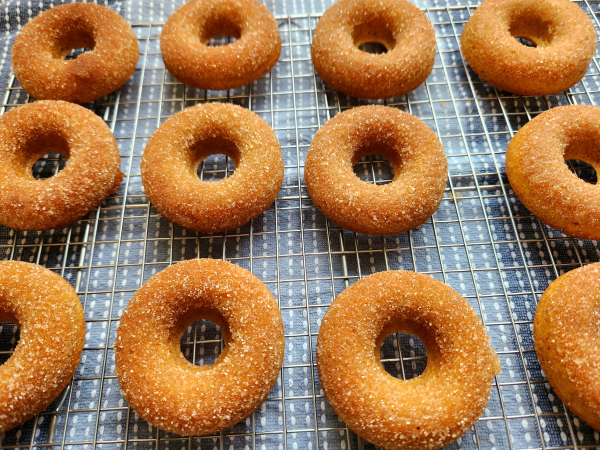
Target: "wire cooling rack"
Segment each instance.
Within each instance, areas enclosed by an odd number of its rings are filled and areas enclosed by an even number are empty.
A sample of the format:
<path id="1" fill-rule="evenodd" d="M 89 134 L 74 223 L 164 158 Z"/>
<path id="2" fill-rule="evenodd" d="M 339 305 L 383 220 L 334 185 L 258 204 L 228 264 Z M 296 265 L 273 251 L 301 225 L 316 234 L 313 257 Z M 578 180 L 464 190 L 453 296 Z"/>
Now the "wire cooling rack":
<path id="1" fill-rule="evenodd" d="M 315 345 L 321 319 L 333 298 L 352 282 L 371 273 L 391 269 L 415 270 L 446 282 L 466 298 L 481 317 L 501 360 L 503 373 L 496 378 L 488 407 L 474 428 L 449 447 L 454 448 L 503 449 L 600 448 L 600 435 L 565 409 L 547 383 L 534 352 L 532 321 L 538 299 L 552 280 L 568 270 L 600 259 L 597 241 L 574 240 L 542 224 L 517 200 L 505 176 L 505 150 L 513 134 L 534 116 L 550 107 L 575 103 L 596 104 L 600 97 L 600 62 L 596 54 L 585 78 L 568 92 L 559 95 L 525 98 L 502 92 L 484 82 L 464 63 L 459 46 L 459 36 L 474 7 L 427 8 L 426 12 L 436 30 L 438 49 L 435 66 L 426 83 L 409 95 L 380 102 L 410 112 L 428 124 L 442 140 L 449 162 L 449 181 L 441 206 L 429 221 L 410 232 L 382 238 L 351 233 L 326 220 L 309 199 L 303 180 L 303 163 L 313 135 L 331 116 L 364 102 L 333 91 L 321 82 L 310 61 L 310 42 L 318 16 L 278 18 L 283 46 L 280 61 L 271 73 L 242 89 L 220 92 L 195 90 L 178 83 L 164 68 L 159 48 L 160 24 L 134 24 L 142 55 L 133 77 L 115 93 L 88 106 L 107 121 L 117 140 L 126 177 L 120 189 L 95 211 L 69 227 L 45 232 L 17 232 L 0 226 L 0 258 L 36 262 L 60 274 L 77 290 L 83 305 L 88 329 L 81 363 L 71 384 L 48 409 L 22 426 L 0 435 L 0 448 L 97 449 L 325 449 L 368 449 L 374 446 L 357 438 L 335 415 L 322 392 L 315 364 Z M 253 272 L 268 286 L 280 305 L 286 333 L 284 368 L 267 401 L 249 419 L 215 436 L 188 438 L 157 431 L 129 409 L 118 388 L 112 347 L 120 317 L 133 293 L 150 277 L 175 262 L 196 257 L 224 258 Z M 150 206 L 141 185 L 140 160 L 147 140 L 164 120 L 186 107 L 209 101 L 233 102 L 256 112 L 273 127 L 281 144 L 285 165 L 283 188 L 267 212 L 242 227 L 221 234 L 203 235 L 171 225 Z M 382 362 L 392 375 L 407 379 L 421 374 L 426 365 L 425 349 L 417 337 L 398 334 L 387 337 L 381 349 Z M 212 322 L 198 321 L 187 329 L 182 339 L 182 353 L 194 364 L 211 364 L 221 352 L 223 336 Z M 362 159 L 354 169 L 363 181 L 384 184 L 394 177 L 388 162 L 376 156 Z M 199 176 L 206 181 L 223 179 L 235 168 L 223 155 L 210 156 L 199 168 Z M 10 357 L 18 340 L 18 331 L 13 324 L 0 325 L 0 364 Z M 3 102 L 1 113 L 31 100 L 12 77 Z M 49 155 L 34 165 L 35 177 L 50 177 L 66 163 L 57 155 Z M 571 168 L 593 184 L 597 176 L 588 165 L 574 161 Z M 598 29 L 599 2 L 579 1 Z"/>

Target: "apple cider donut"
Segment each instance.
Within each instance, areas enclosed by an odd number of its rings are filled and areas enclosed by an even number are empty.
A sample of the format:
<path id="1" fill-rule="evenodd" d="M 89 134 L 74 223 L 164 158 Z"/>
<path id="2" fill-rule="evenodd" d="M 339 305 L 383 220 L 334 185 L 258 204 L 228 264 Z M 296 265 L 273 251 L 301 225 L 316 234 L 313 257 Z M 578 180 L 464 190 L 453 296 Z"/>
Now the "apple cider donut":
<path id="1" fill-rule="evenodd" d="M 132 298 L 121 319 L 115 344 L 116 371 L 123 394 L 131 407 L 145 420 L 160 429 L 183 435 L 200 435 L 213 434 L 233 426 L 251 414 L 266 398 L 276 381 L 282 366 L 284 353 L 284 329 L 278 305 L 267 287 L 249 271 L 228 262 L 210 259 L 196 259 L 178 263 L 151 277 Z M 211 320 L 223 329 L 226 345 L 216 362 L 211 366 L 197 366 L 187 361 L 181 352 L 180 341 L 184 331 L 190 324 L 201 318 Z"/>
<path id="2" fill-rule="evenodd" d="M 594 263 L 568 272 L 551 283 L 542 296 L 537 307 L 534 322 L 534 339 L 536 352 L 543 370 L 550 384 L 567 407 L 593 428 L 600 431 L 600 360 L 598 356 L 600 352 L 600 263 Z"/>
<path id="3" fill-rule="evenodd" d="M 91 3 L 70 3 L 57 6 L 40 14 L 23 27 L 15 40 L 12 50 L 12 62 L 14 74 L 27 93 L 39 100 L 62 100 L 77 103 L 86 103 L 107 95 L 125 83 L 135 70 L 139 55 L 137 39 L 132 29 L 124 19 L 117 13 L 104 6 Z M 64 60 L 73 49 L 86 48 L 93 50 L 82 54 L 73 60 Z"/>
<path id="4" fill-rule="evenodd" d="M 281 49 L 281 40 L 276 20 L 267 8 L 257 0 L 193 0 L 180 7 L 168 18 L 161 35 L 161 52 L 167 69 L 175 78 L 189 86 L 201 89 L 224 90 L 237 88 L 250 83 L 269 72 L 278 61 Z M 211 38 L 227 34 L 238 40 L 225 46 L 211 47 L 207 45 Z"/>
<path id="5" fill-rule="evenodd" d="M 0 365 L 0 434 L 22 424 L 46 408 L 60 394 L 70 381 L 76 370 L 80 360 L 85 338 L 85 321 L 79 298 L 69 283 L 53 272 L 35 264 L 12 261 L 1 261 L 0 266 L 0 322 L 14 322 L 20 329 L 20 339 L 14 353 L 4 364 Z"/>
<path id="6" fill-rule="evenodd" d="M 384 106 L 360 106 L 337 115 L 326 123 L 315 135 L 307 155 L 304 172 L 307 189 L 315 205 L 326 216 L 339 226 L 358 233 L 377 235 L 388 235 L 403 232 L 418 226 L 433 214 L 441 202 L 447 179 L 447 163 L 443 147 L 434 133 L 419 119 L 395 108 Z M 375 185 L 361 181 L 354 173 L 353 166 L 360 158 L 374 154 L 383 156 L 392 164 L 395 173 L 393 181 L 385 185 Z"/>
<path id="7" fill-rule="evenodd" d="M 208 103 L 185 109 L 167 120 L 152 136 L 145 149 L 141 164 L 142 181 L 148 198 L 157 211 L 172 222 L 182 227 L 207 233 L 224 231 L 241 226 L 265 211 L 275 199 L 281 187 L 284 171 L 283 160 L 277 137 L 269 125 L 257 115 L 246 109 L 231 104 L 219 103 Z M 223 153 L 233 160 L 236 170 L 231 176 L 217 182 L 202 182 L 197 175 L 197 167 L 210 154 Z"/>
<path id="8" fill-rule="evenodd" d="M 19 230 L 38 231 L 67 226 L 97 208 L 105 198 L 117 191 L 124 175 L 120 172 L 120 156 L 115 138 L 103 120 L 92 112 L 78 105 L 60 101 L 40 101 L 21 106 L 0 117 L 0 206 L 0 224 Z M 39 158 L 47 153 L 59 153 L 68 158 L 66 166 L 55 175 L 47 179 L 37 180 L 32 176 L 32 167 Z"/>
<path id="9" fill-rule="evenodd" d="M 450 287 L 426 275 L 404 271 L 388 271 L 370 275 L 347 288 L 336 298 L 325 314 L 319 332 L 317 346 L 317 363 L 320 381 L 326 396 L 336 413 L 357 434 L 371 443 L 389 450 L 398 449 L 437 449 L 454 441 L 474 425 L 484 410 L 490 397 L 492 380 L 500 371 L 500 363 L 482 323 L 469 303 Z M 426 347 L 427 367 L 419 377 L 401 381 L 387 373 L 379 358 L 381 344 L 388 335 L 397 331 L 417 335 Z"/>
<path id="10" fill-rule="evenodd" d="M 572 159 L 581 160 L 591 165 L 600 175 L 600 107 L 581 105 L 571 105 L 551 109 L 542 113 L 529 122 L 518 131 L 509 144 L 506 155 L 506 170 L 511 186 L 523 204 L 544 223 L 568 235 L 583 239 L 600 239 L 600 185 L 589 184 L 570 171 L 565 161 Z"/>
<path id="11" fill-rule="evenodd" d="M 462 52 L 472 69 L 482 78 L 498 88 L 521 95 L 533 96 L 554 94 L 570 88 L 583 78 L 596 50 L 596 33 L 591 20 L 577 4 L 568 0 L 485 0 L 476 10 L 465 26 L 461 38 Z M 523 38 L 533 43 L 535 48 L 524 45 L 515 38 Z"/>
<path id="12" fill-rule="evenodd" d="M 355 97 L 372 99 L 393 97 L 403 95 L 415 89 L 424 82 L 432 70 L 434 64 L 436 43 L 434 30 L 429 20 L 421 10 L 406 0 L 340 0 L 324 12 L 315 29 L 312 45 L 312 62 L 322 80 L 335 89 Z M 359 49 L 360 45 L 372 42 L 380 43 L 386 47 L 387 52 L 382 54 L 371 54 Z"/>

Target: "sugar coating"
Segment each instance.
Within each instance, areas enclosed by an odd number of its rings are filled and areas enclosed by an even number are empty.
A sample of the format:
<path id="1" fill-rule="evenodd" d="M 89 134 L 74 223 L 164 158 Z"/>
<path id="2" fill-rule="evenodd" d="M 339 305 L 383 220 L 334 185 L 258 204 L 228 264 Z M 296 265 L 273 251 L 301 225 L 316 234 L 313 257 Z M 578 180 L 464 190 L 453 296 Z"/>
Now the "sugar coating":
<path id="1" fill-rule="evenodd" d="M 279 59 L 281 48 L 281 41 L 277 22 L 269 10 L 257 0 L 193 0 L 179 8 L 168 18 L 161 35 L 161 52 L 167 69 L 177 79 L 187 85 L 201 89 L 224 90 L 237 88 L 250 83 L 270 71 Z M 226 46 L 208 47 L 208 42 L 212 37 L 226 35 L 234 37 L 237 41 Z"/>
<path id="2" fill-rule="evenodd" d="M 155 209 L 170 221 L 184 228 L 208 233 L 228 230 L 241 226 L 265 211 L 275 199 L 283 181 L 284 166 L 280 148 L 276 135 L 269 125 L 257 115 L 248 110 L 232 104 L 208 103 L 185 109 L 167 120 L 152 136 L 145 148 L 141 164 L 142 181 L 147 195 Z M 217 182 L 204 182 L 198 178 L 196 168 L 210 154 L 222 153 L 232 158 L 236 168 L 232 175 Z"/>
<path id="3" fill-rule="evenodd" d="M 585 421 L 593 428 L 600 431 L 600 263 L 594 263 L 568 272 L 551 283 L 541 298 L 536 311 L 534 322 L 534 339 L 537 356 L 550 384 L 563 402 L 580 418 Z"/>
<path id="4" fill-rule="evenodd" d="M 525 125 L 513 138 L 509 144 L 506 156 L 506 170 L 511 186 L 523 204 L 536 216 L 546 224 L 568 235 L 584 239 L 600 239 L 600 185 L 592 185 L 579 178 L 570 170 L 564 160 L 574 159 L 586 161 L 600 174 L 600 107 L 584 105 L 571 105 L 551 109 L 539 115 Z"/>
<path id="5" fill-rule="evenodd" d="M 116 368 L 119 384 L 127 401 L 142 418 L 158 428 L 183 435 L 207 435 L 231 427 L 251 414 L 266 398 L 275 383 L 283 362 L 284 348 L 283 324 L 277 304 L 267 287 L 250 272 L 228 262 L 209 259 L 197 259 L 178 263 L 151 277 L 134 296 L 125 311 L 118 327 L 115 345 Z M 213 366 L 195 366 L 185 359 L 180 349 L 180 340 L 186 327 L 199 318 L 209 319 L 221 326 L 225 332 L 226 346 Z"/>
<path id="6" fill-rule="evenodd" d="M 342 292 L 334 301 L 325 315 L 319 332 L 317 346 L 317 363 L 320 381 L 326 396 L 336 413 L 357 434 L 375 445 L 388 449 L 436 449 L 448 444 L 461 436 L 474 425 L 488 403 L 493 377 L 500 372 L 500 363 L 481 322 L 470 305 L 453 289 L 429 276 L 408 271 L 388 271 L 374 274 L 360 280 Z M 427 353 L 427 367 L 420 376 L 409 380 L 398 380 L 385 371 L 379 358 L 380 346 L 386 336 L 396 330 L 417 335 L 425 345 Z"/>
<path id="7" fill-rule="evenodd" d="M 21 106 L 0 117 L 0 216 L 0 223 L 14 229 L 36 231 L 64 227 L 97 208 L 104 199 L 117 191 L 123 177 L 120 168 L 120 155 L 115 138 L 102 119 L 90 111 L 78 105 L 61 101 L 40 101 Z M 44 154 L 58 152 L 68 157 L 67 165 L 55 175 L 47 179 L 37 180 L 32 175 L 33 164 Z"/>
<path id="8" fill-rule="evenodd" d="M 569 0 L 485 0 L 476 10 L 465 26 L 461 38 L 462 52 L 472 69 L 482 78 L 500 89 L 522 95 L 534 96 L 554 94 L 570 88 L 583 78 L 596 50 L 596 34 L 592 21 L 581 8 Z M 537 47 L 528 47 L 517 41 L 516 37 L 524 38 L 534 43 Z"/>
<path id="9" fill-rule="evenodd" d="M 315 29 L 312 45 L 312 61 L 320 77 L 329 85 L 335 89 L 355 97 L 372 99 L 393 97 L 403 95 L 413 90 L 423 83 L 433 68 L 435 56 L 435 33 L 433 27 L 425 15 L 419 8 L 405 0 L 340 0 L 324 12 Z M 360 45 L 368 42 L 377 42 L 385 45 L 388 51 L 383 54 L 372 54 L 359 50 Z"/>
<path id="10" fill-rule="evenodd" d="M 27 93 L 39 100 L 62 100 L 77 103 L 86 103 L 109 94 L 122 85 L 134 72 L 139 56 L 137 39 L 132 29 L 120 15 L 107 7 L 90 3 L 70 3 L 57 6 L 40 14 L 24 26 L 15 40 L 12 50 L 12 64 L 15 75 Z M 81 55 L 73 60 L 64 60 L 71 50 L 84 47 L 94 49 Z"/>
<path id="11" fill-rule="evenodd" d="M 85 322 L 79 298 L 71 286 L 60 276 L 38 265 L 13 261 L 1 261 L 0 266 L 0 322 L 11 321 L 20 327 L 20 339 L 14 353 L 4 364 L 0 365 L 0 434 L 22 424 L 46 408 L 68 384 L 79 363 L 85 339 Z"/>
<path id="12" fill-rule="evenodd" d="M 434 133 L 419 119 L 395 108 L 383 106 L 361 106 L 339 114 L 325 124 L 315 135 L 306 158 L 304 175 L 308 191 L 315 205 L 331 220 L 342 227 L 355 232 L 376 235 L 398 234 L 418 226 L 433 214 L 440 204 L 447 179 L 447 162 L 443 147 Z M 364 156 L 376 154 L 387 158 L 394 167 L 395 173 L 392 183 L 378 186 L 361 181 L 353 171 L 354 163 Z"/>

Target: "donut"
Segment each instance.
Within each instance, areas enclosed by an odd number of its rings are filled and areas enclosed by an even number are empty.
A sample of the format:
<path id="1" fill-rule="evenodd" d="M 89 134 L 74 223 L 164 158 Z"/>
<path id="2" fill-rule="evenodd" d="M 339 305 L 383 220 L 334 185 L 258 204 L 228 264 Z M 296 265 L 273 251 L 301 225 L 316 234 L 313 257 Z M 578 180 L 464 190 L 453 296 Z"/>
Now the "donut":
<path id="1" fill-rule="evenodd" d="M 115 138 L 103 120 L 92 112 L 78 105 L 61 101 L 40 101 L 21 106 L 0 117 L 0 216 L 0 224 L 19 230 L 40 231 L 67 226 L 97 208 L 105 198 L 117 191 L 124 175 L 120 172 L 120 157 Z M 59 153 L 68 158 L 66 166 L 55 175 L 47 179 L 37 180 L 32 176 L 32 167 L 39 158 L 47 153 Z"/>
<path id="2" fill-rule="evenodd" d="M 276 302 L 269 290 L 259 279 L 245 269 L 224 261 L 209 259 L 195 259 L 176 264 L 151 277 L 133 297 L 121 318 L 115 343 L 116 373 L 124 396 L 131 407 L 145 420 L 157 428 L 182 435 L 200 435 L 213 434 L 233 426 L 248 416 L 265 400 L 276 381 L 282 366 L 284 351 L 284 333 L 282 319 Z M 211 366 L 197 366 L 187 361 L 180 350 L 180 340 L 185 329 L 199 318 L 211 320 L 223 329 L 226 345 L 216 362 Z"/>
<path id="3" fill-rule="evenodd" d="M 369 99 L 380 99 L 401 96 L 415 89 L 424 82 L 432 70 L 434 65 L 436 42 L 433 26 L 421 10 L 406 0 L 341 0 L 325 11 L 315 28 L 311 51 L 313 64 L 321 79 L 333 88 L 351 96 Z M 382 54 L 372 54 L 358 49 L 361 44 L 376 42 L 386 47 L 387 52 Z"/>
<path id="4" fill-rule="evenodd" d="M 304 173 L 307 189 L 315 205 L 325 216 L 338 225 L 353 232 L 375 235 L 387 235 L 400 233 L 418 226 L 433 214 L 441 202 L 447 179 L 447 163 L 443 147 L 434 133 L 419 119 L 395 108 L 383 106 L 360 106 L 337 115 L 326 123 L 316 134 L 310 146 L 306 159 Z M 394 180 L 385 185 L 376 185 L 362 181 L 354 174 L 353 165 L 366 155 L 379 155 L 385 157 L 394 168 Z"/>
<path id="5" fill-rule="evenodd" d="M 139 57 L 137 38 L 128 23 L 117 13 L 104 6 L 88 3 L 71 3 L 57 6 L 40 14 L 23 27 L 15 40 L 12 50 L 12 59 L 13 71 L 25 91 L 38 100 L 62 100 L 77 103 L 86 103 L 102 97 L 112 92 L 124 84 L 134 71 Z M 93 50 L 82 54 L 73 60 L 64 60 L 73 49 L 86 48 Z"/>
<path id="6" fill-rule="evenodd" d="M 239 227 L 264 212 L 275 199 L 283 182 L 284 164 L 277 137 L 269 125 L 257 115 L 246 109 L 231 104 L 219 103 L 208 103 L 188 108 L 172 116 L 153 134 L 144 151 L 141 163 L 142 180 L 146 194 L 156 210 L 170 221 L 181 227 L 206 233 L 219 232 Z M 231 158 L 235 166 L 235 172 L 230 176 L 217 182 L 206 182 L 199 179 L 196 171 L 201 162 L 211 154 L 224 154 Z"/>
<path id="7" fill-rule="evenodd" d="M 577 4 L 568 0 L 485 0 L 476 10 L 463 29 L 461 43 L 463 55 L 473 70 L 482 78 L 500 89 L 520 95 L 533 96 L 554 94 L 566 90 L 580 81 L 585 74 L 596 50 L 596 33 L 591 20 Z M 531 42 L 535 47 L 524 45 L 515 38 L 522 38 Z"/>
<path id="8" fill-rule="evenodd" d="M 520 129 L 509 143 L 506 155 L 506 171 L 512 188 L 523 204 L 542 221 L 554 229 L 561 230 L 564 234 L 583 239 L 600 239 L 600 186 L 587 183 L 570 171 L 565 161 L 572 159 L 581 160 L 593 166 L 596 171 L 600 174 L 600 107 L 572 105 L 553 108 L 537 116 Z"/>
<path id="9" fill-rule="evenodd" d="M 0 365 L 0 434 L 24 423 L 46 408 L 63 390 L 69 383 L 75 372 L 80 360 L 85 338 L 85 320 L 79 298 L 69 283 L 53 272 L 35 264 L 12 261 L 1 261 L 0 266 L 0 322 L 14 322 L 20 329 L 20 339 L 14 353 L 4 364 Z"/>
<path id="10" fill-rule="evenodd" d="M 318 335 L 316 358 L 320 383 L 327 398 L 337 415 L 357 434 L 371 443 L 389 450 L 400 449 L 437 449 L 457 439 L 476 423 L 488 403 L 493 379 L 500 371 L 500 363 L 480 320 L 469 303 L 450 287 L 426 275 L 404 271 L 388 271 L 374 274 L 360 280 L 343 291 L 334 301 L 325 314 Z M 420 376 L 407 380 L 399 380 L 386 372 L 380 360 L 380 347 L 386 336 L 397 331 L 418 335 L 427 349 L 427 367 Z"/>
<path id="11" fill-rule="evenodd" d="M 596 430 L 600 431 L 600 358 L 600 336 L 599 332 L 600 316 L 600 263 L 594 263 L 569 271 L 551 283 L 542 296 L 537 307 L 534 320 L 534 340 L 536 352 L 542 369 L 555 392 L 570 410 Z"/>
<path id="12" fill-rule="evenodd" d="M 160 40 L 162 56 L 167 70 L 178 80 L 187 85 L 200 89 L 223 90 L 234 89 L 250 83 L 269 72 L 278 61 L 281 49 L 281 41 L 277 22 L 268 9 L 257 0 L 193 0 L 177 9 L 168 19 L 163 29 Z M 209 47 L 208 43 L 211 38 L 225 35 L 233 37 L 236 41 L 225 46 Z"/>

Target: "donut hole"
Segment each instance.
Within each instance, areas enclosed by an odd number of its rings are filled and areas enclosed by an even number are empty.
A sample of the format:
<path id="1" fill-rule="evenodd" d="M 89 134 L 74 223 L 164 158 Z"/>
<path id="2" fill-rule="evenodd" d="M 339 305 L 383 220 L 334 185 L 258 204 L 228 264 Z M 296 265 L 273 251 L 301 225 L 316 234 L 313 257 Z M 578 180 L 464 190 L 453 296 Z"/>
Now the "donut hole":
<path id="1" fill-rule="evenodd" d="M 597 172 L 600 168 L 600 153 L 598 150 L 596 142 L 600 137 L 600 133 L 587 134 L 583 133 L 580 134 L 574 134 L 569 137 L 568 142 L 563 155 L 566 164 L 570 171 L 574 173 L 577 177 L 586 182 L 595 185 L 597 184 Z"/>
<path id="2" fill-rule="evenodd" d="M 195 366 L 207 368 L 217 363 L 227 351 L 226 343 L 230 335 L 230 333 L 225 321 L 220 313 L 212 309 L 203 308 L 196 311 L 186 313 L 186 320 L 182 321 L 183 325 L 179 329 L 180 336 L 179 341 L 180 345 L 179 350 L 187 362 Z"/>
<path id="3" fill-rule="evenodd" d="M 33 137 L 28 140 L 22 148 L 21 157 L 21 163 L 24 170 L 25 177 L 40 180 L 51 178 L 66 166 L 69 156 L 69 147 L 65 138 L 58 134 L 50 133 Z"/>
<path id="4" fill-rule="evenodd" d="M 532 6 L 519 9 L 517 13 L 512 17 L 509 26 L 509 33 L 522 44 L 531 47 L 545 47 L 551 44 L 555 37 L 556 30 L 560 28 L 553 18 L 542 5 Z"/>
<path id="5" fill-rule="evenodd" d="M 90 48 L 79 48 L 75 49 L 72 49 L 68 55 L 66 55 L 65 60 L 70 60 L 75 59 L 82 54 L 88 52 L 90 52 L 94 49 Z"/>
<path id="6" fill-rule="evenodd" d="M 425 370 L 427 365 L 427 352 L 424 344 L 416 335 L 399 332 L 387 333 L 383 339 L 379 348 L 379 353 L 378 357 L 384 370 L 389 374 L 395 378 L 407 380 L 421 376 Z"/>
<path id="7" fill-rule="evenodd" d="M 51 50 L 52 54 L 55 59 L 75 59 L 84 53 L 93 51 L 96 44 L 92 30 L 88 29 L 85 22 L 68 24 L 61 28 L 58 32 L 59 33 L 51 46 Z"/>
<path id="8" fill-rule="evenodd" d="M 16 349 L 20 338 L 20 330 L 15 318 L 15 317 L 6 312 L 0 311 L 0 366 L 6 362 L 12 355 Z"/>
<path id="9" fill-rule="evenodd" d="M 219 47 L 228 45 L 237 41 L 236 37 L 225 35 L 218 35 L 220 36 L 213 37 L 205 44 L 209 47 Z"/>
<path id="10" fill-rule="evenodd" d="M 374 17 L 366 20 L 361 23 L 356 25 L 352 33 L 352 38 L 356 47 L 360 50 L 368 53 L 377 54 L 385 53 L 393 49 L 396 45 L 396 40 L 392 31 L 384 19 Z"/>
<path id="11" fill-rule="evenodd" d="M 241 11 L 229 11 L 226 13 L 222 11 L 212 11 L 212 15 L 205 20 L 204 27 L 200 30 L 200 34 L 199 38 L 201 43 L 208 46 L 223 46 L 228 45 L 240 39 L 242 32 L 242 25 L 245 21 Z"/>
<path id="12" fill-rule="evenodd" d="M 593 166 L 583 161 L 575 159 L 569 159 L 565 161 L 570 171 L 574 173 L 578 178 L 584 181 L 593 185 L 597 185 L 597 173 Z"/>
<path id="13" fill-rule="evenodd" d="M 364 43 L 363 43 L 358 46 L 359 50 L 363 51 L 367 53 L 376 54 L 380 54 L 387 53 L 388 50 L 386 46 L 381 43 L 377 42 L 366 42 Z"/>
<path id="14" fill-rule="evenodd" d="M 378 141 L 376 138 L 371 140 L 366 140 L 353 155 L 352 162 L 354 173 L 362 181 L 373 184 L 380 185 L 384 185 L 392 182 L 400 175 L 402 167 L 402 162 L 397 150 L 391 145 L 386 142 Z"/>
<path id="15" fill-rule="evenodd" d="M 519 43 L 527 47 L 536 47 L 536 44 L 533 42 L 525 38 L 521 37 L 516 37 L 518 38 L 515 38 Z"/>
<path id="16" fill-rule="evenodd" d="M 217 137 L 200 141 L 195 147 L 193 151 L 193 172 L 199 177 L 201 181 L 212 182 L 218 182 L 230 176 L 234 173 L 239 161 L 239 151 L 236 145 L 232 142 L 224 138 Z"/>

